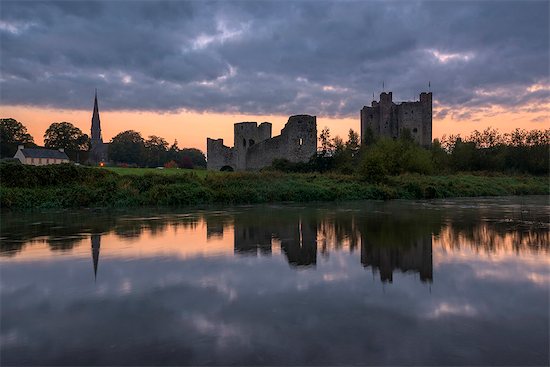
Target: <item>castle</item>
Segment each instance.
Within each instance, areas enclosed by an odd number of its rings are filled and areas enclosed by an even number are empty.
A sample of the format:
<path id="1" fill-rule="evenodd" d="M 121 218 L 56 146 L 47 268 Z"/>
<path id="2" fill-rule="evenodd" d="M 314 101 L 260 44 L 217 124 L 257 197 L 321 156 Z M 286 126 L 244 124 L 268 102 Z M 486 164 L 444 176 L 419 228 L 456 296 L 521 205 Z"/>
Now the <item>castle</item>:
<path id="1" fill-rule="evenodd" d="M 256 170 L 271 165 L 274 159 L 286 159 L 292 162 L 307 162 L 317 152 L 317 137 L 316 116 L 304 115 L 294 115 L 289 118 L 280 135 L 272 137 L 272 125 L 268 122 L 264 122 L 259 125 L 255 122 L 243 122 L 234 124 L 234 147 L 228 147 L 223 144 L 223 139 L 215 139 L 207 138 L 207 170 Z"/>
<path id="2" fill-rule="evenodd" d="M 430 146 L 432 141 L 432 92 L 420 93 L 420 101 L 408 102 L 403 102 L 399 104 L 395 104 L 392 100 L 392 92 L 386 93 L 381 93 L 379 102 L 373 101 L 371 107 L 365 106 L 361 109 L 360 116 L 361 139 L 364 143 L 368 135 L 368 129 L 375 136 L 381 136 L 393 138 L 400 137 L 404 129 L 408 129 L 416 142 L 423 146 Z"/>

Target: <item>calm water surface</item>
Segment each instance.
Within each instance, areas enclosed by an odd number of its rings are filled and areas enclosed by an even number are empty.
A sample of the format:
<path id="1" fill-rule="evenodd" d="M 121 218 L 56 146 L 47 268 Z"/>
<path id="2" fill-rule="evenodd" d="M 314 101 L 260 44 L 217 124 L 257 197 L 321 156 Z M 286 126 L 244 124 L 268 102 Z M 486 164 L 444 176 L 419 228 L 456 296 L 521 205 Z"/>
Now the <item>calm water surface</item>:
<path id="1" fill-rule="evenodd" d="M 359 202 L 336 204 L 242 206 L 215 210 L 90 211 L 31 213 L 1 213 L 0 291 L 1 309 L 1 365 L 229 365 L 233 364 L 322 365 L 332 364 L 415 365 L 547 365 L 549 360 L 549 299 L 550 271 L 549 206 L 547 197 L 526 197 L 408 202 Z"/>

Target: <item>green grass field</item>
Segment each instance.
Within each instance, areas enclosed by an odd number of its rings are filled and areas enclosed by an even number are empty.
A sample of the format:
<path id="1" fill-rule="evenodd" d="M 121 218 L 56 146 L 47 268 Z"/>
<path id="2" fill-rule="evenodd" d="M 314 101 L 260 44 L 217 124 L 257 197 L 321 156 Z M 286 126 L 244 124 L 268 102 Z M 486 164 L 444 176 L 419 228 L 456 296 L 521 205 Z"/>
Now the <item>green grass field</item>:
<path id="1" fill-rule="evenodd" d="M 110 171 L 118 174 L 123 176 L 130 175 L 142 176 L 146 174 L 154 174 L 170 176 L 175 175 L 181 175 L 191 173 L 193 173 L 200 177 L 204 177 L 208 174 L 224 174 L 224 172 L 208 171 L 205 169 L 184 169 L 166 168 L 162 169 L 154 168 L 135 168 L 113 167 L 105 167 L 99 168 L 97 169 L 102 169 Z"/>

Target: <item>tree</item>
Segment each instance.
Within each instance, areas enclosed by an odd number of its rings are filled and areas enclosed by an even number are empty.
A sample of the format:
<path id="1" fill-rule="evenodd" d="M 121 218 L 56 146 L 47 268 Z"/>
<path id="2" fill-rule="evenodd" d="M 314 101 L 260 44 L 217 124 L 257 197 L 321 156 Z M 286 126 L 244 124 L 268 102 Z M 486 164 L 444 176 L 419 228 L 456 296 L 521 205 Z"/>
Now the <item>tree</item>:
<path id="1" fill-rule="evenodd" d="M 338 152 L 343 152 L 345 149 L 345 144 L 343 140 L 340 136 L 336 136 L 336 137 L 332 139 L 332 146 L 335 153 Z"/>
<path id="2" fill-rule="evenodd" d="M 79 150 L 89 150 L 90 146 L 90 141 L 89 137 L 71 123 L 69 122 L 55 122 L 49 126 L 44 135 L 44 143 L 45 147 L 55 149 L 63 148 L 63 149 L 76 151 Z"/>
<path id="3" fill-rule="evenodd" d="M 27 131 L 26 127 L 23 124 L 12 118 L 4 118 L 0 120 L 0 153 L 1 157 L 13 157 L 17 150 L 17 145 L 30 145 L 35 146 L 33 138 Z"/>
<path id="4" fill-rule="evenodd" d="M 144 142 L 146 163 L 149 166 L 159 166 L 165 162 L 168 157 L 167 156 L 168 142 L 164 139 L 160 137 L 152 135 Z"/>
<path id="5" fill-rule="evenodd" d="M 333 144 L 330 137 L 330 131 L 328 127 L 326 127 L 322 129 L 322 130 L 319 137 L 319 140 L 321 144 L 321 152 L 323 156 L 330 155 L 332 154 Z"/>
<path id="6" fill-rule="evenodd" d="M 144 144 L 144 140 L 138 131 L 129 130 L 120 133 L 112 139 L 109 145 L 109 158 L 115 162 L 141 165 L 143 164 L 144 152 L 145 148 Z"/>
<path id="7" fill-rule="evenodd" d="M 352 152 L 352 155 L 356 155 L 354 154 L 359 150 L 360 146 L 360 141 L 359 134 L 352 129 L 350 129 L 348 135 L 348 139 L 346 143 L 346 149 L 347 149 Z"/>
<path id="8" fill-rule="evenodd" d="M 178 157 L 179 157 L 176 161 L 181 168 L 185 168 L 202 167 L 206 168 L 206 158 L 204 154 L 201 150 L 193 148 L 185 148 L 178 151 Z M 189 160 L 191 163 L 191 167 L 189 167 Z"/>

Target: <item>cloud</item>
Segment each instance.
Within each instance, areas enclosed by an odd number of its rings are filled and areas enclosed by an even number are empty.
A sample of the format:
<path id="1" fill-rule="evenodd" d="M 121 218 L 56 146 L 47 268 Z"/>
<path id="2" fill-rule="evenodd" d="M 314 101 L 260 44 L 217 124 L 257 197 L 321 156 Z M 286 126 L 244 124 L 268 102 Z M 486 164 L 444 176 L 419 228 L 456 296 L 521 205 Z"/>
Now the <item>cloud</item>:
<path id="1" fill-rule="evenodd" d="M 545 2 L 425 2 L 403 3 L 357 2 L 24 2 L 3 1 L 0 21 L 1 53 L 1 104 L 44 106 L 59 108 L 89 109 L 94 87 L 99 89 L 103 110 L 132 110 L 220 112 L 234 112 L 256 114 L 282 114 L 307 113 L 337 117 L 352 117 L 380 91 L 383 81 L 398 101 L 416 98 L 430 80 L 437 104 L 449 108 L 477 108 L 544 103 L 549 97 L 549 61 L 548 46 L 549 4 Z"/>

